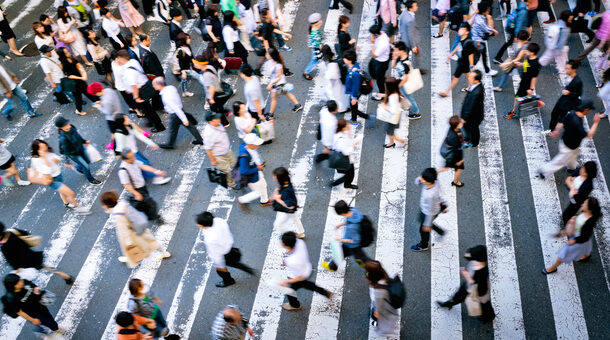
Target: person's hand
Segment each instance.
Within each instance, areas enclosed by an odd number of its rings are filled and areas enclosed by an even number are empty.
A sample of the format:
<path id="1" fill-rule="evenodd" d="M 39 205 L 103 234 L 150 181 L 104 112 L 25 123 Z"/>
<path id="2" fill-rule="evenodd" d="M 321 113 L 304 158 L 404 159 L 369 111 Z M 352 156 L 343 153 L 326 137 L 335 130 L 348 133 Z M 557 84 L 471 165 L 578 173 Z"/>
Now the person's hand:
<path id="1" fill-rule="evenodd" d="M 456 163 L 456 165 L 460 166 L 460 164 L 461 166 L 464 162 L 463 158 L 462 160 Z"/>
<path id="2" fill-rule="evenodd" d="M 66 164 L 65 167 L 69 169 L 73 169 L 75 168 L 74 164 Z"/>
<path id="3" fill-rule="evenodd" d="M 142 193 L 141 195 L 140 193 L 136 191 L 136 193 L 134 195 L 134 199 L 137 201 L 142 201 L 143 199 Z"/>
<path id="4" fill-rule="evenodd" d="M 208 99 L 209 104 L 211 105 L 215 104 L 215 102 L 213 98 L 209 98 L 211 99 Z"/>
<path id="5" fill-rule="evenodd" d="M 189 125 L 188 119 L 187 121 L 184 121 L 182 122 L 184 126 L 188 127 Z"/>
<path id="6" fill-rule="evenodd" d="M 555 138 L 559 137 L 559 132 L 558 130 L 554 130 L 553 132 L 552 130 L 550 137 L 554 139 Z"/>
<path id="7" fill-rule="evenodd" d="M 92 143 L 89 141 L 85 141 L 84 145 L 85 143 L 85 145 L 89 145 Z"/>
<path id="8" fill-rule="evenodd" d="M 248 333 L 250 336 L 250 337 L 254 337 L 254 335 L 255 335 L 253 330 L 250 328 L 248 328 L 246 329 Z"/>
<path id="9" fill-rule="evenodd" d="M 533 95 L 534 91 L 530 89 L 527 90 L 527 95 L 530 96 L 528 95 Z"/>
<path id="10" fill-rule="evenodd" d="M 340 236 L 335 236 L 335 240 L 340 242 L 342 239 Z"/>
<path id="11" fill-rule="evenodd" d="M 578 13 L 579 18 L 580 17 L 584 17 L 585 14 L 583 13 Z"/>
<path id="12" fill-rule="evenodd" d="M 576 242 L 576 240 L 574 239 L 570 240 L 568 240 L 567 243 L 567 245 L 574 245 Z"/>
<path id="13" fill-rule="evenodd" d="M 286 40 L 288 40 L 292 39 L 292 35 L 289 33 L 284 33 L 284 38 L 285 36 Z"/>
<path id="14" fill-rule="evenodd" d="M 280 284 L 278 285 L 283 286 L 287 286 L 289 284 L 288 280 L 285 280 L 278 283 Z"/>
<path id="15" fill-rule="evenodd" d="M 343 225 L 344 224 L 339 224 L 335 226 L 335 229 L 338 229 L 342 227 Z"/>
<path id="16" fill-rule="evenodd" d="M 563 91 L 562 89 L 562 94 L 567 96 L 568 95 L 570 94 L 570 91 L 565 89 Z"/>
<path id="17" fill-rule="evenodd" d="M 264 164 L 259 164 L 261 165 L 257 165 L 258 170 L 263 170 L 265 166 Z"/>
<path id="18" fill-rule="evenodd" d="M 447 61 L 450 61 L 452 56 L 450 53 L 447 57 Z"/>
<path id="19" fill-rule="evenodd" d="M 13 57 L 11 57 L 8 55 L 6 55 L 5 58 L 10 61 L 14 60 L 11 58 Z"/>
<path id="20" fill-rule="evenodd" d="M 356 43 L 356 39 L 352 38 L 348 43 L 351 45 Z"/>
<path id="21" fill-rule="evenodd" d="M 33 324 L 37 326 L 41 324 L 41 321 L 39 319 L 35 318 L 30 322 Z"/>
<path id="22" fill-rule="evenodd" d="M 5 93 L 5 97 L 10 98 L 14 97 L 13 96 L 12 92 L 10 91 L 6 92 Z"/>
<path id="23" fill-rule="evenodd" d="M 160 147 L 156 144 L 152 144 L 151 146 L 150 144 L 150 148 L 153 150 L 158 150 L 159 148 Z"/>
<path id="24" fill-rule="evenodd" d="M 155 172 L 155 176 L 156 175 L 164 177 L 168 174 L 164 171 L 158 170 Z"/>
<path id="25" fill-rule="evenodd" d="M 213 42 L 215 42 L 215 43 L 219 42 L 219 39 L 218 39 L 214 37 L 213 39 L 212 37 Z"/>
<path id="26" fill-rule="evenodd" d="M 218 164 L 216 160 L 212 160 L 211 163 L 213 166 L 217 166 Z"/>
<path id="27" fill-rule="evenodd" d="M 357 103 L 357 99 L 353 99 L 355 98 L 351 99 L 351 105 L 356 105 Z"/>
<path id="28" fill-rule="evenodd" d="M 121 43 L 120 46 L 122 50 L 125 46 L 124 45 L 124 44 Z"/>
<path id="29" fill-rule="evenodd" d="M 373 311 L 373 316 L 377 319 L 379 319 L 379 313 L 377 311 Z"/>
<path id="30" fill-rule="evenodd" d="M 469 276 L 470 276 L 468 272 L 465 268 L 461 268 L 460 272 L 462 276 L 466 277 Z"/>
<path id="31" fill-rule="evenodd" d="M 139 98 L 135 98 L 135 100 L 137 103 L 141 103 L 145 101 L 143 99 L 138 97 Z"/>
<path id="32" fill-rule="evenodd" d="M 601 115 L 599 112 L 595 114 L 593 120 L 594 123 L 599 123 L 601 119 Z"/>
<path id="33" fill-rule="evenodd" d="M 497 30 L 492 28 L 492 31 L 493 35 L 498 35 L 498 31 Z"/>
<path id="34" fill-rule="evenodd" d="M 57 85 L 53 82 L 50 83 L 50 84 L 53 89 L 56 89 L 57 87 Z"/>
<path id="35" fill-rule="evenodd" d="M 432 227 L 428 226 L 423 226 L 421 227 L 423 231 L 428 232 L 430 232 L 432 229 Z"/>
<path id="36" fill-rule="evenodd" d="M 4 142 L 5 140 L 6 139 L 0 138 L 0 143 Z"/>
<path id="37" fill-rule="evenodd" d="M 154 299 L 157 304 L 159 305 L 163 305 L 162 299 L 161 301 L 159 298 L 155 297 Z"/>
<path id="38" fill-rule="evenodd" d="M 35 287 L 33 290 L 35 294 L 40 294 L 41 291 L 39 287 Z"/>
<path id="39" fill-rule="evenodd" d="M 273 90 L 272 89 L 272 85 L 270 84 L 265 88 L 269 91 Z"/>
<path id="40" fill-rule="evenodd" d="M 571 190 L 570 188 L 569 197 L 571 198 L 578 193 L 578 190 L 573 188 Z"/>

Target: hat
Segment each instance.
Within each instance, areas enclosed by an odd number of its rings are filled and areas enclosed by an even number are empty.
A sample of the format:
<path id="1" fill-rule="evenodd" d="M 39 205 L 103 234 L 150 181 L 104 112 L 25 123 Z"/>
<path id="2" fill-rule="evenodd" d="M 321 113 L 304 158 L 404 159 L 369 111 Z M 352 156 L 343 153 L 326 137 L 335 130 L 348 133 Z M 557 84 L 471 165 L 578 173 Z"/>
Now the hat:
<path id="1" fill-rule="evenodd" d="M 321 14 L 319 13 L 313 13 L 308 17 L 308 21 L 311 25 L 312 24 L 321 20 L 322 18 Z"/>
<path id="2" fill-rule="evenodd" d="M 103 89 L 103 85 L 101 83 L 97 82 L 93 82 L 87 86 L 87 93 L 91 95 L 96 96 L 100 91 L 101 93 Z"/>
<path id="3" fill-rule="evenodd" d="M 589 109 L 593 110 L 594 108 L 593 102 L 589 99 L 582 99 L 576 111 L 582 112 L 587 109 Z"/>
<path id="4" fill-rule="evenodd" d="M 206 115 L 206 121 L 211 121 L 215 119 L 219 119 L 221 118 L 221 114 L 220 113 L 212 112 L 214 111 L 209 111 Z"/>
<path id="5" fill-rule="evenodd" d="M 45 44 L 45 45 L 40 46 L 39 50 L 41 53 L 45 53 L 53 51 L 53 47 L 49 46 Z"/>
<path id="6" fill-rule="evenodd" d="M 69 122 L 69 120 L 61 116 L 59 116 L 59 117 L 55 119 L 55 126 L 58 128 L 62 128 L 68 124 Z"/>
<path id="7" fill-rule="evenodd" d="M 264 142 L 264 140 L 257 136 L 257 135 L 253 133 L 249 133 L 245 135 L 243 139 L 245 143 L 245 144 L 254 145 L 262 145 Z"/>
<path id="8" fill-rule="evenodd" d="M 178 17 L 182 15 L 181 11 L 179 9 L 175 8 L 171 8 L 169 13 L 171 18 Z"/>

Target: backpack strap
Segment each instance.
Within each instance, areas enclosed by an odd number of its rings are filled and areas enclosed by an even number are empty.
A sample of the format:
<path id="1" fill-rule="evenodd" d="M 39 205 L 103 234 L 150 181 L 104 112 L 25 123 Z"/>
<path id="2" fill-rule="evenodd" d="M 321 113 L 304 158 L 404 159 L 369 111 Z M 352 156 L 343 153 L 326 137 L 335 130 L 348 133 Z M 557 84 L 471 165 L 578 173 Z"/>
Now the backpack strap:
<path id="1" fill-rule="evenodd" d="M 136 334 L 141 332 L 137 329 L 131 328 L 122 328 L 118 333 L 118 334 L 125 335 L 131 335 Z"/>

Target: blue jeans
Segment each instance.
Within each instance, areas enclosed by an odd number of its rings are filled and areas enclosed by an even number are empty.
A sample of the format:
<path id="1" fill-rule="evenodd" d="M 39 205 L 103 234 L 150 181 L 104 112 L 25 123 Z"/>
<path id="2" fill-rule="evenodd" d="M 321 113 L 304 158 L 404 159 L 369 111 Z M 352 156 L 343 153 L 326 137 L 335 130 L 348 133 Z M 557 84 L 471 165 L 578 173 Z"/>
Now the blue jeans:
<path id="1" fill-rule="evenodd" d="M 503 73 L 499 82 L 497 86 L 497 87 L 502 88 L 507 79 L 508 79 L 509 73 Z"/>
<path id="2" fill-rule="evenodd" d="M 13 102 L 15 95 L 20 100 L 24 108 L 29 115 L 34 114 L 34 110 L 31 105 L 26 95 L 18 84 L 12 91 L 13 97 L 9 98 L 4 95 L 7 101 L 7 103 L 2 113 L 5 115 L 11 114 L 13 110 Z"/>
<path id="3" fill-rule="evenodd" d="M 63 180 L 63 176 L 60 172 L 59 176 L 53 177 L 53 182 L 48 186 L 51 188 L 56 191 L 60 189 L 64 184 L 63 185 L 64 178 Z"/>
<path id="4" fill-rule="evenodd" d="M 411 107 L 410 109 L 411 113 L 416 114 L 417 114 L 421 111 L 420 110 L 413 96 L 413 94 L 407 94 L 405 90 L 402 87 L 400 90 L 403 96 L 411 103 Z"/>
<path id="5" fill-rule="evenodd" d="M 185 92 L 188 91 L 187 86 L 190 79 L 193 78 L 202 86 L 205 91 L 206 86 L 204 81 L 203 79 L 203 75 L 196 72 L 197 71 L 191 70 L 187 70 L 187 77 L 188 78 L 184 79 L 181 78 L 180 83 L 181 92 Z"/>
<path id="6" fill-rule="evenodd" d="M 282 35 L 278 33 L 273 33 L 273 34 L 276 38 L 278 42 L 278 44 L 280 48 L 286 45 Z M 278 25 L 277 27 L 276 25 L 275 28 L 279 29 Z"/>
<path id="7" fill-rule="evenodd" d="M 75 167 L 77 171 L 82 172 L 89 182 L 93 182 L 95 179 L 92 175 L 89 166 L 90 161 L 88 155 L 84 153 L 80 155 L 69 155 L 68 157 L 75 163 Z"/>
<path id="8" fill-rule="evenodd" d="M 317 64 L 318 64 L 319 60 L 316 58 L 314 49 L 312 49 L 311 54 L 311 58 L 305 69 L 304 73 L 309 75 L 314 69 Z"/>
<path id="9" fill-rule="evenodd" d="M 151 164 L 149 160 L 139 151 L 135 154 L 136 159 L 140 161 L 146 165 L 150 165 Z M 151 179 L 157 176 L 154 173 L 142 170 L 142 174 L 145 180 Z"/>

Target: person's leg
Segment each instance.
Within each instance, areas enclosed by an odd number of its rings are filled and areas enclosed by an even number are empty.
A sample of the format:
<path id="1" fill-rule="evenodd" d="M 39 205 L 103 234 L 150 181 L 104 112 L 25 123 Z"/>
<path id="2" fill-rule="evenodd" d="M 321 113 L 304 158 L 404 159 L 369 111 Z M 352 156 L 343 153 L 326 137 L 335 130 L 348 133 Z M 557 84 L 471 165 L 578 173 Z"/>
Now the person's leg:
<path id="1" fill-rule="evenodd" d="M 420 110 L 417 104 L 413 95 L 414 94 L 406 94 L 406 92 L 402 91 L 403 96 L 409 101 L 411 105 L 410 110 L 411 113 L 413 114 L 417 114 L 421 111 Z"/>
<path id="2" fill-rule="evenodd" d="M 75 168 L 79 171 L 83 173 L 83 174 L 90 183 L 96 180 L 92 175 L 90 170 L 89 165 L 84 155 L 70 155 L 69 157 L 75 164 Z"/>
<path id="3" fill-rule="evenodd" d="M 428 248 L 429 245 L 430 231 L 425 229 L 428 228 L 425 226 L 426 222 L 427 216 L 420 211 L 418 218 L 418 220 L 420 224 L 420 229 L 419 229 L 421 241 L 418 244 L 420 248 Z"/>
<path id="4" fill-rule="evenodd" d="M 290 217 L 288 213 L 280 212 L 282 211 L 277 211 L 276 213 L 276 217 L 273 224 L 274 229 L 279 229 L 282 233 L 288 231 L 288 229 L 286 226 L 288 221 Z"/>
<path id="5" fill-rule="evenodd" d="M 483 64 L 483 66 L 486 74 L 490 72 L 490 69 L 488 65 L 487 54 L 487 50 L 486 46 L 487 46 L 485 42 L 481 42 L 479 47 L 479 51 L 481 54 L 481 61 Z"/>
<path id="6" fill-rule="evenodd" d="M 569 155 L 566 164 L 567 168 L 571 170 L 575 170 L 578 166 L 578 164 L 579 148 L 572 150 Z"/>
<path id="7" fill-rule="evenodd" d="M 345 0 L 339 0 L 339 1 L 350 13 L 351 14 L 353 10 L 353 4 Z M 598 1 L 599 3 L 599 0 Z"/>
<path id="8" fill-rule="evenodd" d="M 353 181 L 355 174 L 355 170 L 354 165 L 350 163 L 350 166 L 346 173 L 344 177 L 344 186 L 345 188 L 349 188 L 349 186 L 353 185 L 352 181 Z"/>
<path id="9" fill-rule="evenodd" d="M 501 47 L 496 54 L 494 58 L 494 60 L 501 61 L 504 54 L 508 48 L 508 47 L 512 45 L 514 40 L 514 34 L 510 34 L 509 38 L 506 41 Z"/>
<path id="10" fill-rule="evenodd" d="M 248 187 L 252 190 L 248 193 L 239 197 L 238 196 L 238 201 L 245 204 L 249 203 L 257 199 L 261 199 L 262 201 L 261 191 L 257 190 L 259 186 L 256 184 L 261 181 L 259 176 L 259 181 L 255 183 L 248 183 Z"/>
<path id="11" fill-rule="evenodd" d="M 260 194 L 260 202 L 261 204 L 270 202 L 269 201 L 267 183 L 263 174 L 262 171 L 259 171 L 259 181 L 255 182 L 252 187 Z"/>
<path id="12" fill-rule="evenodd" d="M 468 295 L 467 287 L 467 283 L 466 282 L 462 282 L 460 286 L 460 287 L 449 301 L 450 305 L 456 305 L 461 303 L 465 301 L 465 300 Z"/>
<path id="13" fill-rule="evenodd" d="M 166 143 L 165 146 L 174 148 L 177 137 L 179 128 L 182 123 L 179 118 L 175 114 L 171 114 L 169 118 L 168 127 L 169 127 L 168 138 Z"/>
<path id="14" fill-rule="evenodd" d="M 277 106 L 277 100 L 278 92 L 274 90 L 272 90 L 270 94 L 271 99 L 270 106 L 269 114 L 274 117 L 274 113 Z"/>
<path id="15" fill-rule="evenodd" d="M 192 19 L 192 14 L 191 16 L 190 10 L 185 0 L 178 0 L 179 3 L 183 10 L 186 15 L 187 19 Z"/>
<path id="16" fill-rule="evenodd" d="M 290 295 L 286 295 L 287 298 L 289 303 L 292 308 L 300 308 L 301 306 L 299 301 L 297 297 L 295 296 Z M 291 288 L 296 290 L 295 285 L 296 284 L 291 284 Z"/>
<path id="17" fill-rule="evenodd" d="M 560 108 L 558 104 L 556 104 L 553 109 L 551 113 L 551 116 L 549 124 L 549 129 L 551 132 L 554 131 L 559 120 L 562 115 L 562 108 Z"/>
<path id="18" fill-rule="evenodd" d="M 581 61 L 583 59 L 590 53 L 597 48 L 601 41 L 596 37 L 595 37 L 589 46 L 584 49 L 583 52 L 576 57 L 575 60 Z"/>
<path id="19" fill-rule="evenodd" d="M 305 232 L 304 227 L 298 214 L 295 212 L 296 213 L 288 214 L 292 219 L 297 228 L 297 231 L 298 235 L 303 234 L 304 236 Z"/>
<path id="20" fill-rule="evenodd" d="M 493 90 L 497 90 L 501 91 L 504 84 L 508 78 L 509 77 L 509 73 L 503 73 L 499 82 L 497 86 L 493 88 L 495 89 Z"/>
<path id="21" fill-rule="evenodd" d="M 575 216 L 578 211 L 580 207 L 580 205 L 575 203 L 570 203 L 567 208 L 563 211 L 562 215 L 562 219 L 565 226 L 570 219 L 574 216 Z"/>
<path id="22" fill-rule="evenodd" d="M 353 248 L 353 256 L 355 261 L 363 268 L 364 268 L 365 263 L 369 261 L 371 259 L 368 256 L 361 247 L 357 247 L 359 248 Z"/>
<path id="23" fill-rule="evenodd" d="M 459 181 L 462 171 L 464 170 L 462 169 L 455 169 L 454 175 L 454 179 L 453 182 L 456 183 L 462 183 Z"/>
<path id="24" fill-rule="evenodd" d="M 379 93 L 384 94 L 385 92 L 385 75 L 387 71 L 389 63 L 389 61 L 385 61 L 387 62 L 379 62 L 377 67 L 376 74 L 376 81 L 379 91 Z"/>
<path id="25" fill-rule="evenodd" d="M 180 81 L 180 89 L 183 94 L 187 92 L 188 92 L 187 86 L 188 84 L 188 76 L 187 74 L 187 78 L 181 78 Z"/>
<path id="26" fill-rule="evenodd" d="M 331 183 L 332 186 L 336 186 L 340 184 L 345 182 L 346 175 L 347 171 L 339 170 L 337 170 L 337 173 L 345 174 L 343 176 L 337 179 L 332 182 Z"/>
<path id="27" fill-rule="evenodd" d="M 34 114 L 34 110 L 28 98 L 21 87 L 18 84 L 13 91 L 12 91 L 14 95 L 18 97 L 27 113 L 30 115 Z"/>
<path id="28" fill-rule="evenodd" d="M 145 100 L 141 103 L 139 103 L 140 110 L 143 112 L 147 119 L 154 127 L 157 131 L 155 132 L 160 132 L 165 130 L 165 127 L 157 113 L 154 110 L 149 102 L 150 101 Z"/>
<path id="29" fill-rule="evenodd" d="M 202 138 L 200 134 L 195 125 L 189 124 L 189 126 L 186 126 L 186 128 L 191 134 L 195 139 L 195 142 L 198 144 L 202 144 L 203 142 Z"/>
<path id="30" fill-rule="evenodd" d="M 449 92 L 457 85 L 459 81 L 459 77 L 456 77 L 455 74 L 452 78 L 452 80 L 450 86 L 446 91 L 439 93 L 440 96 L 444 97 L 448 96 Z"/>
<path id="31" fill-rule="evenodd" d="M 232 152 L 228 152 L 227 154 L 219 156 L 215 156 L 217 163 L 217 168 L 227 174 L 227 185 L 230 187 L 235 187 L 236 183 L 230 174 L 231 169 L 235 164 L 236 160 Z"/>
<path id="32" fill-rule="evenodd" d="M 315 67 L 318 63 L 319 62 L 315 55 L 315 52 L 312 50 L 311 52 L 310 59 L 304 71 L 304 74 L 307 75 L 311 75 Z"/>
<path id="33" fill-rule="evenodd" d="M 279 48 L 281 48 L 285 46 L 286 44 L 284 40 L 282 35 L 274 32 L 273 34 L 275 37 L 277 39 Z M 276 26 L 274 27 L 279 29 L 279 27 Z"/>
<path id="34" fill-rule="evenodd" d="M 559 170 L 567 165 L 570 158 L 573 150 L 569 148 L 561 141 L 559 142 L 558 152 L 553 159 L 549 162 L 543 165 L 539 171 L 543 176 L 547 177 L 552 175 Z"/>
<path id="35" fill-rule="evenodd" d="M 76 201 L 74 192 L 66 185 L 62 183 L 62 186 L 56 191 L 62 196 L 62 200 L 66 203 L 71 203 L 75 206 L 78 206 L 78 202 Z"/>
<path id="36" fill-rule="evenodd" d="M 299 282 L 300 284 L 300 288 L 303 288 L 312 291 L 316 292 L 327 297 L 331 296 L 330 295 L 330 292 L 329 292 L 325 289 L 319 286 L 318 286 L 313 282 L 306 280 L 304 280 Z"/>
<path id="37" fill-rule="evenodd" d="M 295 105 L 299 105 L 299 103 L 296 97 L 290 92 L 287 92 L 283 94 Z"/>
<path id="38" fill-rule="evenodd" d="M 40 320 L 41 324 L 47 327 L 53 331 L 57 331 L 59 328 L 57 323 L 54 318 L 49 311 L 46 306 L 45 306 L 40 305 L 38 309 L 38 313 L 34 317 Z"/>
<path id="39" fill-rule="evenodd" d="M 235 282 L 227 268 L 226 267 L 224 268 L 216 268 L 216 273 L 221 277 L 222 281 L 217 283 L 216 286 L 218 286 L 223 283 L 225 287 L 234 284 Z"/>

